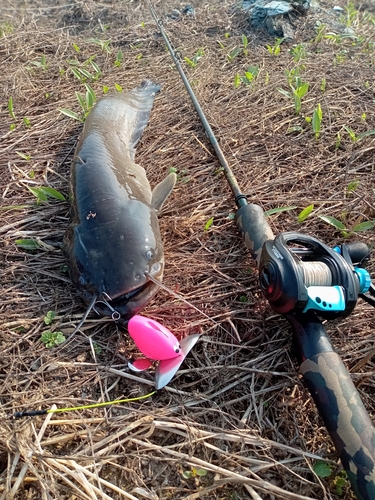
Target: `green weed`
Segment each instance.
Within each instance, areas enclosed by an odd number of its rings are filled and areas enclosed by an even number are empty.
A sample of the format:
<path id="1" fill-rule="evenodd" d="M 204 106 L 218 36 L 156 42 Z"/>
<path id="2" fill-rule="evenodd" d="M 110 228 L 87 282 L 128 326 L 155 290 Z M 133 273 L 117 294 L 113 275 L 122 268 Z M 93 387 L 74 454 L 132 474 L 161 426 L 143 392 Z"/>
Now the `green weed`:
<path id="1" fill-rule="evenodd" d="M 208 230 L 212 225 L 214 221 L 214 217 L 211 217 L 206 223 L 205 222 L 204 231 L 208 231 Z"/>
<path id="2" fill-rule="evenodd" d="M 286 206 L 282 207 L 278 207 L 265 211 L 264 214 L 266 217 L 271 215 L 287 211 L 293 210 L 297 208 L 297 206 Z"/>
<path id="3" fill-rule="evenodd" d="M 253 83 L 256 79 L 259 73 L 259 67 L 257 66 L 249 66 L 247 70 L 248 71 L 245 71 L 243 75 L 241 75 L 237 73 L 235 77 L 234 84 L 235 88 L 239 87 L 242 83 L 246 85 L 249 85 Z"/>
<path id="4" fill-rule="evenodd" d="M 317 24 L 316 31 L 316 35 L 314 41 L 315 44 L 317 44 L 324 38 L 326 33 L 327 27 L 325 24 L 318 22 Z"/>
<path id="5" fill-rule="evenodd" d="M 354 24 L 358 21 L 358 11 L 357 11 L 353 2 L 348 2 L 348 3 L 344 8 L 344 12 L 345 13 L 340 16 L 340 21 L 348 27 L 352 26 Z"/>
<path id="6" fill-rule="evenodd" d="M 207 470 L 200 468 L 192 467 L 190 471 L 187 470 L 182 472 L 183 477 L 186 479 L 202 477 L 204 477 L 208 474 Z"/>
<path id="7" fill-rule="evenodd" d="M 13 99 L 14 98 L 10 97 L 8 103 L 8 111 L 11 118 L 13 119 L 17 118 L 15 116 L 13 104 Z"/>
<path id="8" fill-rule="evenodd" d="M 32 66 L 26 66 L 26 69 L 30 71 L 31 71 L 36 68 L 39 68 L 45 71 L 48 69 L 48 65 L 47 64 L 45 55 L 43 54 L 39 60 L 34 60 L 29 63 Z"/>
<path id="9" fill-rule="evenodd" d="M 122 50 L 118 51 L 116 55 L 116 59 L 114 63 L 114 64 L 116 67 L 120 67 L 122 63 L 123 55 L 122 51 L 120 51 Z"/>
<path id="10" fill-rule="evenodd" d="M 317 107 L 314 111 L 313 114 L 312 123 L 312 127 L 315 134 L 316 139 L 318 139 L 320 134 L 321 129 L 322 115 L 323 117 L 322 112 L 321 106 L 319 103 Z"/>
<path id="11" fill-rule="evenodd" d="M 47 331 L 42 333 L 41 338 L 41 342 L 46 345 L 45 346 L 46 348 L 50 348 L 55 347 L 61 344 L 66 341 L 66 337 L 64 335 L 61 331 L 51 332 L 52 331 Z"/>
<path id="12" fill-rule="evenodd" d="M 289 52 L 293 58 L 294 62 L 299 62 L 307 57 L 308 54 L 305 45 L 301 43 L 302 44 L 295 45 L 291 50 L 290 48 Z"/>
<path id="13" fill-rule="evenodd" d="M 27 161 L 30 161 L 31 159 L 31 155 L 28 155 L 24 153 L 17 151 L 16 150 L 16 154 L 23 159 Z"/>
<path id="14" fill-rule="evenodd" d="M 313 470 L 319 478 L 331 478 L 331 484 L 335 489 L 338 496 L 342 496 L 344 492 L 344 489 L 349 488 L 349 483 L 347 475 L 343 469 L 336 474 L 334 474 L 334 467 L 326 462 L 320 461 L 316 461 L 313 466 Z"/>
<path id="15" fill-rule="evenodd" d="M 32 126 L 31 122 L 27 117 L 23 117 L 23 122 L 26 127 L 30 127 Z"/>
<path id="16" fill-rule="evenodd" d="M 345 224 L 341 221 L 331 216 L 319 216 L 320 219 L 339 230 L 344 238 L 347 238 L 351 236 L 355 233 L 367 231 L 373 229 L 375 225 L 375 221 L 365 221 L 356 224 L 350 228 L 347 228 Z"/>
<path id="17" fill-rule="evenodd" d="M 111 54 L 110 42 L 111 44 L 111 39 L 105 40 L 103 40 L 95 38 L 91 38 L 86 41 L 89 43 L 91 43 L 96 45 L 100 47 L 102 51 L 109 54 L 110 52 Z"/>
<path id="18" fill-rule="evenodd" d="M 15 244 L 20 248 L 22 248 L 26 250 L 35 250 L 41 248 L 41 247 L 40 243 L 36 240 L 32 239 L 17 239 L 16 241 L 15 239 Z"/>
<path id="19" fill-rule="evenodd" d="M 186 56 L 184 58 L 185 61 L 190 67 L 195 68 L 200 60 L 204 55 L 204 50 L 203 48 L 199 48 L 196 53 L 193 57 L 194 58 L 190 59 Z"/>
<path id="20" fill-rule="evenodd" d="M 63 201 L 65 200 L 65 196 L 63 194 L 56 190 L 52 188 L 46 186 L 42 186 L 35 188 L 28 185 L 27 184 L 27 189 L 36 197 L 36 201 L 37 205 L 39 205 L 43 202 L 48 202 L 48 198 L 53 198 L 58 200 Z"/>
<path id="21" fill-rule="evenodd" d="M 49 310 L 44 318 L 44 322 L 47 326 L 48 325 L 52 324 L 53 321 L 56 316 L 55 312 L 50 310 L 50 312 Z"/>
<path id="22" fill-rule="evenodd" d="M 81 122 L 84 122 L 91 109 L 96 101 L 96 96 L 94 91 L 89 84 L 86 83 L 84 84 L 86 91 L 84 98 L 79 92 L 76 92 L 76 95 L 78 102 L 82 108 L 83 114 L 79 115 L 79 114 L 69 109 L 63 108 L 58 108 L 58 111 L 67 116 Z"/>
<path id="23" fill-rule="evenodd" d="M 294 100 L 295 114 L 299 114 L 301 110 L 301 103 L 302 99 L 308 91 L 309 87 L 309 82 L 303 82 L 298 75 L 295 79 L 295 84 L 293 85 L 290 83 L 291 92 L 285 90 L 281 88 L 277 89 L 281 94 L 288 98 Z"/>
<path id="24" fill-rule="evenodd" d="M 280 47 L 284 39 L 285 38 L 276 38 L 275 44 L 273 46 L 269 45 L 266 45 L 266 47 L 268 51 L 272 56 L 276 56 L 279 55 L 281 49 Z"/>
<path id="25" fill-rule="evenodd" d="M 303 209 L 298 215 L 297 220 L 300 223 L 304 222 L 309 216 L 312 212 L 314 208 L 314 205 L 312 204 Z"/>
<path id="26" fill-rule="evenodd" d="M 0 26 L 0 38 L 12 33 L 13 29 L 14 29 L 12 24 L 7 21 L 1 25 Z"/>

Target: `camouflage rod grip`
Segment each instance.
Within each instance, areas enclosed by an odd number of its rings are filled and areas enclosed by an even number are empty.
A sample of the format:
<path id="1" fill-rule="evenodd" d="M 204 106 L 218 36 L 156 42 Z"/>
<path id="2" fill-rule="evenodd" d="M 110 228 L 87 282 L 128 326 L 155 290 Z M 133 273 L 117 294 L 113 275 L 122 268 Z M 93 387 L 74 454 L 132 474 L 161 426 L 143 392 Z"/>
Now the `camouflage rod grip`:
<path id="1" fill-rule="evenodd" d="M 294 346 L 298 349 L 298 353 L 301 363 L 300 368 L 302 375 L 335 446 L 338 455 L 347 474 L 358 500 L 375 500 L 375 431 L 370 418 L 343 362 L 338 354 L 334 352 L 324 328 L 322 324 L 314 314 L 306 315 L 287 317 L 293 326 L 294 340 Z"/>
<path id="2" fill-rule="evenodd" d="M 259 263 L 261 251 L 264 243 L 268 240 L 273 240 L 275 237 L 268 223 L 261 207 L 255 204 L 248 204 L 243 206 L 236 212 L 235 219 L 236 224 L 241 234 L 246 246 L 249 250 L 256 263 L 259 269 Z"/>

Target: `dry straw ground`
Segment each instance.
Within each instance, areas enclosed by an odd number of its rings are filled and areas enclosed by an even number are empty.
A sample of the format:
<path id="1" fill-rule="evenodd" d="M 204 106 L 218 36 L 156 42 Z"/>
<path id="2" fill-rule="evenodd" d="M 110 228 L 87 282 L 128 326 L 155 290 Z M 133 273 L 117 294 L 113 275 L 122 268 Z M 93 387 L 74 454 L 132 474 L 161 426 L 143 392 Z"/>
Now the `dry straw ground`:
<path id="1" fill-rule="evenodd" d="M 256 270 L 233 224 L 234 201 L 186 92 L 143 1 L 55 3 L 38 0 L 13 4 L 2 1 L 0 50 L 1 174 L 1 354 L 0 499 L 250 499 L 352 499 L 347 487 L 340 498 L 333 483 L 339 471 L 331 442 L 302 382 L 291 349 L 291 332 L 286 320 L 274 314 L 259 292 Z M 294 230 L 313 235 L 332 245 L 344 240 L 342 233 L 320 220 L 317 215 L 333 215 L 349 228 L 361 222 L 374 220 L 374 135 L 352 141 L 345 125 L 357 135 L 375 129 L 374 101 L 374 12 L 358 9 L 349 19 L 356 36 L 332 38 L 317 35 L 313 14 L 299 20 L 295 42 L 283 44 L 276 57 L 265 48 L 275 42 L 266 32 L 254 32 L 230 1 L 194 1 L 195 15 L 174 20 L 165 16 L 185 4 L 169 0 L 154 3 L 173 42 L 191 60 L 201 47 L 205 54 L 194 68 L 184 65 L 200 101 L 245 194 L 266 209 L 295 204 L 297 209 L 269 216 L 274 232 Z M 102 72 L 98 80 L 89 82 L 98 97 L 103 94 L 103 86 L 131 89 L 148 76 L 163 85 L 137 153 L 137 161 L 146 168 L 152 186 L 163 178 L 171 166 L 178 169 L 179 181 L 160 218 L 166 253 L 165 284 L 202 312 L 162 290 L 143 313 L 163 323 L 181 337 L 201 331 L 204 335 L 168 388 L 142 403 L 14 421 L 5 418 L 14 411 L 79 405 L 148 393 L 153 377 L 129 375 L 125 361 L 137 352 L 124 331 L 117 331 L 112 321 L 91 316 L 71 343 L 47 350 L 40 335 L 51 328 L 42 320 L 49 310 L 56 313 L 52 328 L 68 336 L 86 309 L 70 282 L 59 246 L 69 221 L 69 201 L 50 200 L 38 206 L 27 187 L 49 186 L 68 196 L 69 163 L 82 124 L 58 113 L 59 106 L 81 112 L 74 92 L 84 92 L 84 85 L 72 74 L 68 60 L 76 59 L 81 66 L 91 55 Z M 351 373 L 370 415 L 375 419 L 374 312 L 362 302 L 348 319 L 327 324 L 329 335 Z M 276 89 L 289 89 L 285 72 L 298 66 L 310 89 L 302 101 L 301 115 L 294 115 L 294 105 Z M 322 132 L 317 140 L 306 119 L 320 103 L 323 113 Z M 243 75 L 248 66 L 258 66 L 259 73 L 253 84 L 234 87 L 235 73 Z M 320 480 L 311 470 L 318 457 L 332 465 L 332 477 Z M 15 246 L 16 239 L 38 238 L 44 246 L 32 252 Z M 248 35 L 249 49 L 228 62 L 227 54 L 240 45 L 242 33 Z M 314 203 L 314 212 L 302 223 L 297 223 L 297 213 Z M 305 58 L 295 62 L 290 49 L 303 43 Z M 362 241 L 373 243 L 373 230 L 354 235 Z M 110 40 L 108 52 L 88 39 Z M 7 103 L 12 96 L 15 119 L 10 116 Z M 113 65 L 120 49 L 123 55 L 121 66 Z M 46 68 L 38 68 L 32 61 L 40 62 L 45 55 Z M 213 225 L 205 232 L 205 224 L 213 216 Z M 193 471 L 191 479 L 182 477 L 185 471 Z M 204 477 L 196 474 L 197 468 L 208 472 Z M 330 32 L 328 25 L 319 35 Z"/>

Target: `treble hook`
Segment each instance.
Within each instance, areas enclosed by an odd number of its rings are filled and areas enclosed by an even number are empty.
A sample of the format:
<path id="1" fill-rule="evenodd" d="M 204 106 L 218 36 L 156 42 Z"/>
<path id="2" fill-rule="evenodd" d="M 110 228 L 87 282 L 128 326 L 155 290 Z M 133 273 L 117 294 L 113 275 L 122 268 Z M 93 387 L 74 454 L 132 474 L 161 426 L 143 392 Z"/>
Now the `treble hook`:
<path id="1" fill-rule="evenodd" d="M 118 322 L 120 320 L 121 316 L 121 314 L 117 311 L 109 304 L 108 300 L 112 300 L 110 296 L 105 292 L 103 292 L 102 295 L 101 300 L 99 300 L 95 303 L 102 303 L 106 305 L 108 307 L 112 314 L 111 313 L 111 317 L 114 322 Z M 95 309 L 94 310 L 97 312 Z"/>

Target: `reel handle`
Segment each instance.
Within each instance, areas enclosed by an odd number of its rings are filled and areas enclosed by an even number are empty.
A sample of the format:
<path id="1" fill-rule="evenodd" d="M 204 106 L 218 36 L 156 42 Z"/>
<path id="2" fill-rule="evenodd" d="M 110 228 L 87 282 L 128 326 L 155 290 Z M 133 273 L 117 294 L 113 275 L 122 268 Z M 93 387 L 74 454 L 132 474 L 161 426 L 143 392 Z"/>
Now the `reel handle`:
<path id="1" fill-rule="evenodd" d="M 375 429 L 356 388 L 341 358 L 333 349 L 326 332 L 322 324 L 314 313 L 295 314 L 287 317 L 293 328 L 293 343 L 298 353 L 301 373 L 334 444 L 338 455 L 346 472 L 358 500 L 373 500 L 375 496 Z"/>
<path id="2" fill-rule="evenodd" d="M 255 204 L 247 204 L 240 207 L 235 214 L 235 223 L 241 234 L 244 242 L 256 262 L 258 268 L 259 268 L 260 256 L 264 243 L 268 240 L 273 240 L 275 237 L 265 217 L 264 212 L 260 206 Z"/>

